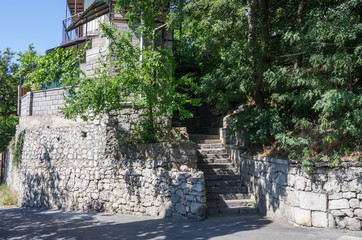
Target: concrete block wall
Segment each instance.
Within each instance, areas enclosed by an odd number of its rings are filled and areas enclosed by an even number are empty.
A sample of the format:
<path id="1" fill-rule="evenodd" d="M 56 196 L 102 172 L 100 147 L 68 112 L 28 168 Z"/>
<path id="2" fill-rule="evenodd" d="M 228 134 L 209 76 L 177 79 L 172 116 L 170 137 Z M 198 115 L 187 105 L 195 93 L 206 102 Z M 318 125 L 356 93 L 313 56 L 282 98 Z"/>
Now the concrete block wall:
<path id="1" fill-rule="evenodd" d="M 95 70 L 101 66 L 100 63 L 101 61 L 103 63 L 109 61 L 105 57 L 108 51 L 109 40 L 101 37 L 98 32 L 97 35 L 93 37 L 91 42 L 90 47 L 86 52 L 85 61 L 80 64 L 80 68 L 84 73 L 87 78 L 95 76 Z M 129 31 L 132 33 L 133 41 L 133 46 L 138 46 L 140 41 L 139 42 L 139 37 L 135 30 L 129 27 L 128 23 L 122 22 L 112 22 L 112 26 L 117 28 L 119 32 L 123 33 Z M 98 23 L 93 27 L 99 27 Z M 106 21 L 108 20 L 103 20 Z"/>
<path id="2" fill-rule="evenodd" d="M 59 115 L 59 110 L 65 103 L 64 95 L 67 89 L 63 88 L 55 88 L 57 89 L 52 89 L 41 91 L 30 92 L 21 98 L 20 111 L 20 116 L 31 116 L 52 115 Z"/>
<path id="3" fill-rule="evenodd" d="M 64 106 L 65 101 L 64 96 L 66 89 L 64 88 L 58 88 L 56 89 L 52 89 L 44 91 L 37 91 L 33 93 L 33 115 L 54 115 L 59 114 L 59 108 L 63 106 Z"/>
<path id="4" fill-rule="evenodd" d="M 101 38 L 100 36 L 96 36 L 91 40 L 90 47 L 86 52 L 85 57 L 85 59 L 80 65 L 81 70 L 84 72 L 86 78 L 89 78 L 94 76 L 95 72 L 96 69 L 100 67 L 101 56 L 107 54 L 109 42 L 106 38 Z M 103 61 L 108 61 L 105 59 L 103 59 Z"/>
<path id="5" fill-rule="evenodd" d="M 20 116 L 29 116 L 30 114 L 30 104 L 32 96 L 30 95 L 33 93 L 29 92 L 27 94 L 22 97 L 20 102 L 20 106 L 17 106 L 20 108 L 19 113 Z"/>

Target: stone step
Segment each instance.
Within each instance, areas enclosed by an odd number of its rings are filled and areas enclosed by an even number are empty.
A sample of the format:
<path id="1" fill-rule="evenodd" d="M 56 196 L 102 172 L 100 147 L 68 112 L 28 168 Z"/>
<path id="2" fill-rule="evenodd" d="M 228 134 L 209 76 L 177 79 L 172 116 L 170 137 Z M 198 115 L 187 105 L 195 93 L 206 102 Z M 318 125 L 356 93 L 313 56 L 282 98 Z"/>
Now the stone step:
<path id="1" fill-rule="evenodd" d="M 246 193 L 248 192 L 247 187 L 235 186 L 224 186 L 220 187 L 206 187 L 206 192 L 209 193 L 227 194 L 230 193 Z"/>
<path id="2" fill-rule="evenodd" d="M 236 170 L 232 168 L 229 168 L 225 169 L 199 169 L 202 170 L 204 173 L 204 175 L 236 175 Z"/>
<path id="3" fill-rule="evenodd" d="M 227 154 L 205 154 L 197 153 L 198 158 L 201 159 L 206 159 L 204 158 L 211 159 L 226 159 L 228 160 L 229 158 Z"/>
<path id="4" fill-rule="evenodd" d="M 191 140 L 198 144 L 222 144 L 221 140 L 219 139 L 195 139 Z"/>
<path id="5" fill-rule="evenodd" d="M 189 136 L 190 140 L 194 141 L 203 140 L 215 140 L 215 139 L 219 140 L 219 135 L 215 135 L 199 134 L 189 134 Z"/>
<path id="6" fill-rule="evenodd" d="M 226 174 L 217 174 L 213 173 L 215 174 L 204 174 L 204 177 L 206 181 L 215 180 L 240 180 L 241 178 L 241 176 L 237 174 L 230 174 L 232 175 Z"/>
<path id="7" fill-rule="evenodd" d="M 207 202 L 207 207 L 210 208 L 216 207 L 221 208 L 226 207 L 230 208 L 237 207 L 252 207 L 256 204 L 255 203 L 252 199 L 240 199 L 236 200 L 212 200 Z"/>
<path id="8" fill-rule="evenodd" d="M 219 148 L 223 148 L 223 144 L 221 142 L 219 143 L 205 143 L 201 144 L 199 143 L 198 145 L 200 150 L 201 149 L 210 149 Z"/>
<path id="9" fill-rule="evenodd" d="M 234 200 L 247 199 L 251 199 L 251 194 L 249 193 L 226 193 L 222 194 L 216 193 L 206 193 L 207 201 L 220 200 Z"/>
<path id="10" fill-rule="evenodd" d="M 216 187 L 233 186 L 242 186 L 242 181 L 240 180 L 207 180 L 209 181 L 205 181 L 206 188 L 207 187 Z"/>
<path id="11" fill-rule="evenodd" d="M 232 163 L 230 159 L 224 158 L 217 159 L 213 158 L 208 158 L 200 159 L 199 157 L 198 162 L 198 164 L 203 164 L 216 163 L 223 164 Z"/>
<path id="12" fill-rule="evenodd" d="M 220 129 L 218 128 L 211 128 L 195 126 L 191 124 L 183 124 L 186 128 L 188 133 L 195 135 L 197 134 L 202 135 L 219 135 Z"/>
<path id="13" fill-rule="evenodd" d="M 209 149 L 200 149 L 196 150 L 202 155 L 214 154 L 217 155 L 226 155 L 226 149 L 224 148 L 211 148 Z"/>
<path id="14" fill-rule="evenodd" d="M 202 164 L 198 164 L 198 167 L 200 170 L 205 169 L 227 169 L 234 168 L 233 164 L 229 162 L 224 162 L 226 163 L 210 163 Z"/>
<path id="15" fill-rule="evenodd" d="M 223 208 L 215 207 L 216 208 L 212 207 L 213 208 L 208 208 L 207 212 L 207 216 L 226 216 L 245 215 L 253 215 L 257 214 L 257 209 L 254 207 L 230 207 L 232 208 L 226 207 L 221 207 Z"/>

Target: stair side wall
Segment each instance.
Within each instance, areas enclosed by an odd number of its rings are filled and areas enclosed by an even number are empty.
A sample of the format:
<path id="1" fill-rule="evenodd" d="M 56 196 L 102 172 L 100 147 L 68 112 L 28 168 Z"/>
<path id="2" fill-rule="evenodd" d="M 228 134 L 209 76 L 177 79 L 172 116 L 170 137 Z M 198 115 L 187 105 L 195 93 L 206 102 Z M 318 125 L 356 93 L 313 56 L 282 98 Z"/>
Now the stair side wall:
<path id="1" fill-rule="evenodd" d="M 297 225 L 309 227 L 330 228 L 348 229 L 358 231 L 362 229 L 362 167 L 355 164 L 349 165 L 347 164 L 338 169 L 324 167 L 316 168 L 313 175 L 309 175 L 304 172 L 298 164 L 293 164 L 288 160 L 264 157 L 244 155 L 242 150 L 236 147 L 232 148 L 228 146 L 228 153 L 234 163 L 239 166 L 239 171 L 249 190 L 255 197 L 258 210 L 260 214 L 268 216 L 281 221 Z"/>

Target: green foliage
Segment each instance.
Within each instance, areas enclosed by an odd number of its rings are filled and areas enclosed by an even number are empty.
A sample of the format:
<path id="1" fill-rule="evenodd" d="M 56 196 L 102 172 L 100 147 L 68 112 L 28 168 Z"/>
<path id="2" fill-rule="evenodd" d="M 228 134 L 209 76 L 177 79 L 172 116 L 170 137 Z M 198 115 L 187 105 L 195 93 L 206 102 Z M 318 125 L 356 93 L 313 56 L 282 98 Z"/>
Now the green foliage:
<path id="1" fill-rule="evenodd" d="M 340 158 L 360 149 L 362 130 L 362 90 L 360 76 L 362 63 L 361 42 L 362 27 L 360 14 L 361 6 L 360 1 L 355 0 L 341 1 L 316 1 L 312 2 L 298 1 L 238 1 L 234 0 L 206 1 L 171 1 L 179 6 L 170 15 L 170 26 L 181 29 L 176 36 L 177 42 L 176 56 L 180 57 L 178 69 L 187 69 L 193 73 L 201 84 L 202 93 L 207 101 L 220 113 L 226 113 L 244 104 L 244 110 L 231 119 L 231 131 L 243 131 L 245 139 L 254 144 L 267 144 L 277 140 L 280 147 L 289 153 L 289 157 L 303 161 L 303 166 L 307 170 L 318 161 L 326 161 L 332 166 L 338 165 Z"/>
<path id="2" fill-rule="evenodd" d="M 171 118 L 175 112 L 178 112 L 181 119 L 192 117 L 192 114 L 183 107 L 186 104 L 197 105 L 200 100 L 189 97 L 188 91 L 195 89 L 197 87 L 194 83 L 192 78 L 185 76 L 181 78 L 175 78 L 173 73 L 174 65 L 174 61 L 172 53 L 168 50 L 162 49 L 154 49 L 154 46 L 144 47 L 142 50 L 132 44 L 132 38 L 131 33 L 121 34 L 115 29 L 103 24 L 101 25 L 103 32 L 103 37 L 109 38 L 110 42 L 108 55 L 102 57 L 105 59 L 113 59 L 103 63 L 103 65 L 98 71 L 98 75 L 92 79 L 74 79 L 69 82 L 69 95 L 73 96 L 67 99 L 67 106 L 62 109 L 62 113 L 68 118 L 73 118 L 80 115 L 87 120 L 89 111 L 96 115 L 119 110 L 123 108 L 125 104 L 131 104 L 136 108 L 141 110 L 143 114 L 136 129 L 135 129 L 138 134 L 138 141 L 151 142 L 157 141 L 163 134 L 161 130 L 162 122 L 167 118 Z"/>
<path id="3" fill-rule="evenodd" d="M 148 39 L 152 39 L 152 33 L 154 29 L 155 24 L 160 18 L 164 18 L 168 11 L 170 0 L 116 0 L 117 5 L 116 10 L 122 11 L 122 9 L 131 6 L 133 7 L 127 12 L 126 17 L 130 20 L 130 24 L 135 25 L 139 25 L 138 29 L 141 34 L 142 31 L 143 36 Z M 106 2 L 110 2 L 112 0 L 106 0 Z M 142 18 L 142 23 L 140 22 Z"/>
<path id="4" fill-rule="evenodd" d="M 16 165 L 18 168 L 20 164 L 22 159 L 23 148 L 24 144 L 25 138 L 26 133 L 25 130 L 22 130 L 18 135 L 15 147 L 13 154 L 13 163 L 16 164 Z"/>
<path id="5" fill-rule="evenodd" d="M 4 52 L 0 52 L 0 152 L 4 152 L 11 138 L 15 133 L 18 120 L 15 116 L 16 112 L 17 100 L 17 88 L 19 80 L 18 69 L 18 64 L 14 63 L 13 58 L 15 54 L 8 49 Z"/>
<path id="6" fill-rule="evenodd" d="M 83 59 L 85 47 L 84 49 L 80 49 L 75 51 L 71 49 L 63 49 L 59 48 L 55 49 L 50 53 L 46 55 L 42 55 L 38 54 L 34 51 L 34 47 L 31 45 L 28 50 L 23 53 L 19 54 L 20 58 L 19 60 L 21 64 L 19 71 L 24 80 L 23 87 L 30 87 L 34 90 L 41 89 L 44 83 L 49 83 L 56 81 L 60 83 L 64 86 L 67 86 L 68 81 L 75 81 L 74 79 L 79 78 L 83 73 L 79 67 L 79 62 Z"/>
<path id="7" fill-rule="evenodd" d="M 303 160 L 301 166 L 303 171 L 307 173 L 309 175 L 313 175 L 314 171 L 314 161 L 310 160 Z"/>
<path id="8" fill-rule="evenodd" d="M 174 49 L 176 60 L 176 77 L 192 74 L 201 86 L 199 93 L 218 112 L 224 114 L 244 104 L 244 111 L 231 119 L 231 131 L 243 131 L 247 141 L 257 144 L 265 144 L 277 141 L 282 148 L 289 153 L 290 158 L 305 160 L 304 167 L 319 161 L 326 161 L 333 165 L 339 164 L 337 159 L 356 151 L 360 151 L 362 130 L 362 105 L 361 85 L 362 47 L 360 42 L 362 30 L 360 11 L 361 5 L 359 0 L 337 1 L 281 1 L 273 0 L 249 1 L 227 0 L 210 1 L 196 0 L 192 1 L 180 0 L 167 1 L 170 7 L 168 26 L 175 31 Z M 137 22 L 141 16 L 148 19 L 144 25 L 153 26 L 159 9 L 167 3 L 161 0 L 117 0 L 120 6 L 132 5 L 136 7 L 130 11 L 129 16 Z"/>
<path id="9" fill-rule="evenodd" d="M 230 122 L 230 126 L 229 130 L 233 132 L 239 131 L 243 131 L 243 135 L 246 141 L 257 144 L 267 144 L 271 137 L 283 132 L 283 119 L 279 115 L 277 109 L 263 109 L 259 107 L 246 106 L 239 114 L 234 117 L 229 118 Z"/>
<path id="10" fill-rule="evenodd" d="M 17 198 L 17 192 L 15 191 L 10 190 L 10 188 L 5 184 L 7 183 L 1 183 L 0 186 L 0 206 L 16 206 L 17 204 L 18 199 Z"/>

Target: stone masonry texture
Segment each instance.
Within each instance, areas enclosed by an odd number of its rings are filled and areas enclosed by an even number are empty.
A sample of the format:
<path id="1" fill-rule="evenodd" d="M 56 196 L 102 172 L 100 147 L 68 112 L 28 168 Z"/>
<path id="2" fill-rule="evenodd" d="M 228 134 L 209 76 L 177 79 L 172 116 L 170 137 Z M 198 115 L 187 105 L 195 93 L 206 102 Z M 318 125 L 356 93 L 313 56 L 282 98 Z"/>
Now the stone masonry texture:
<path id="1" fill-rule="evenodd" d="M 265 215 L 298 225 L 328 228 L 338 228 L 358 231 L 362 228 L 361 207 L 362 202 L 360 197 L 362 190 L 362 168 L 357 166 L 351 166 L 347 168 L 335 169 L 326 167 L 315 169 L 314 174 L 311 176 L 302 171 L 298 164 L 292 164 L 286 160 L 271 158 L 251 156 L 240 154 L 238 161 L 243 179 L 248 183 L 249 189 L 255 196 L 259 212 Z"/>
<path id="2" fill-rule="evenodd" d="M 115 212 L 119 213 L 165 217 L 196 219 L 203 219 L 206 205 L 205 186 L 203 173 L 195 168 L 197 162 L 196 145 L 191 142 L 158 143 L 152 144 L 126 144 L 122 142 L 123 131 L 132 128 L 132 120 L 138 116 L 132 109 L 125 109 L 120 114 L 99 118 L 86 122 L 72 122 L 55 115 L 51 116 L 29 117 L 20 121 L 19 132 L 25 129 L 26 133 L 21 164 L 19 170 L 19 183 L 17 187 L 19 194 L 19 205 L 23 207 L 44 207 L 74 210 Z"/>
<path id="3" fill-rule="evenodd" d="M 248 146 L 242 139 L 242 133 L 229 136 L 225 133 L 222 137 L 226 147 L 228 155 L 239 170 L 243 181 L 248 187 L 250 193 L 254 195 L 259 213 L 291 224 L 312 227 L 349 229 L 357 231 L 361 230 L 362 224 L 362 167 L 355 161 L 346 162 L 342 163 L 340 168 L 319 167 L 315 167 L 313 175 L 308 175 L 302 170 L 299 162 L 268 157 L 261 157 L 242 154 Z"/>

